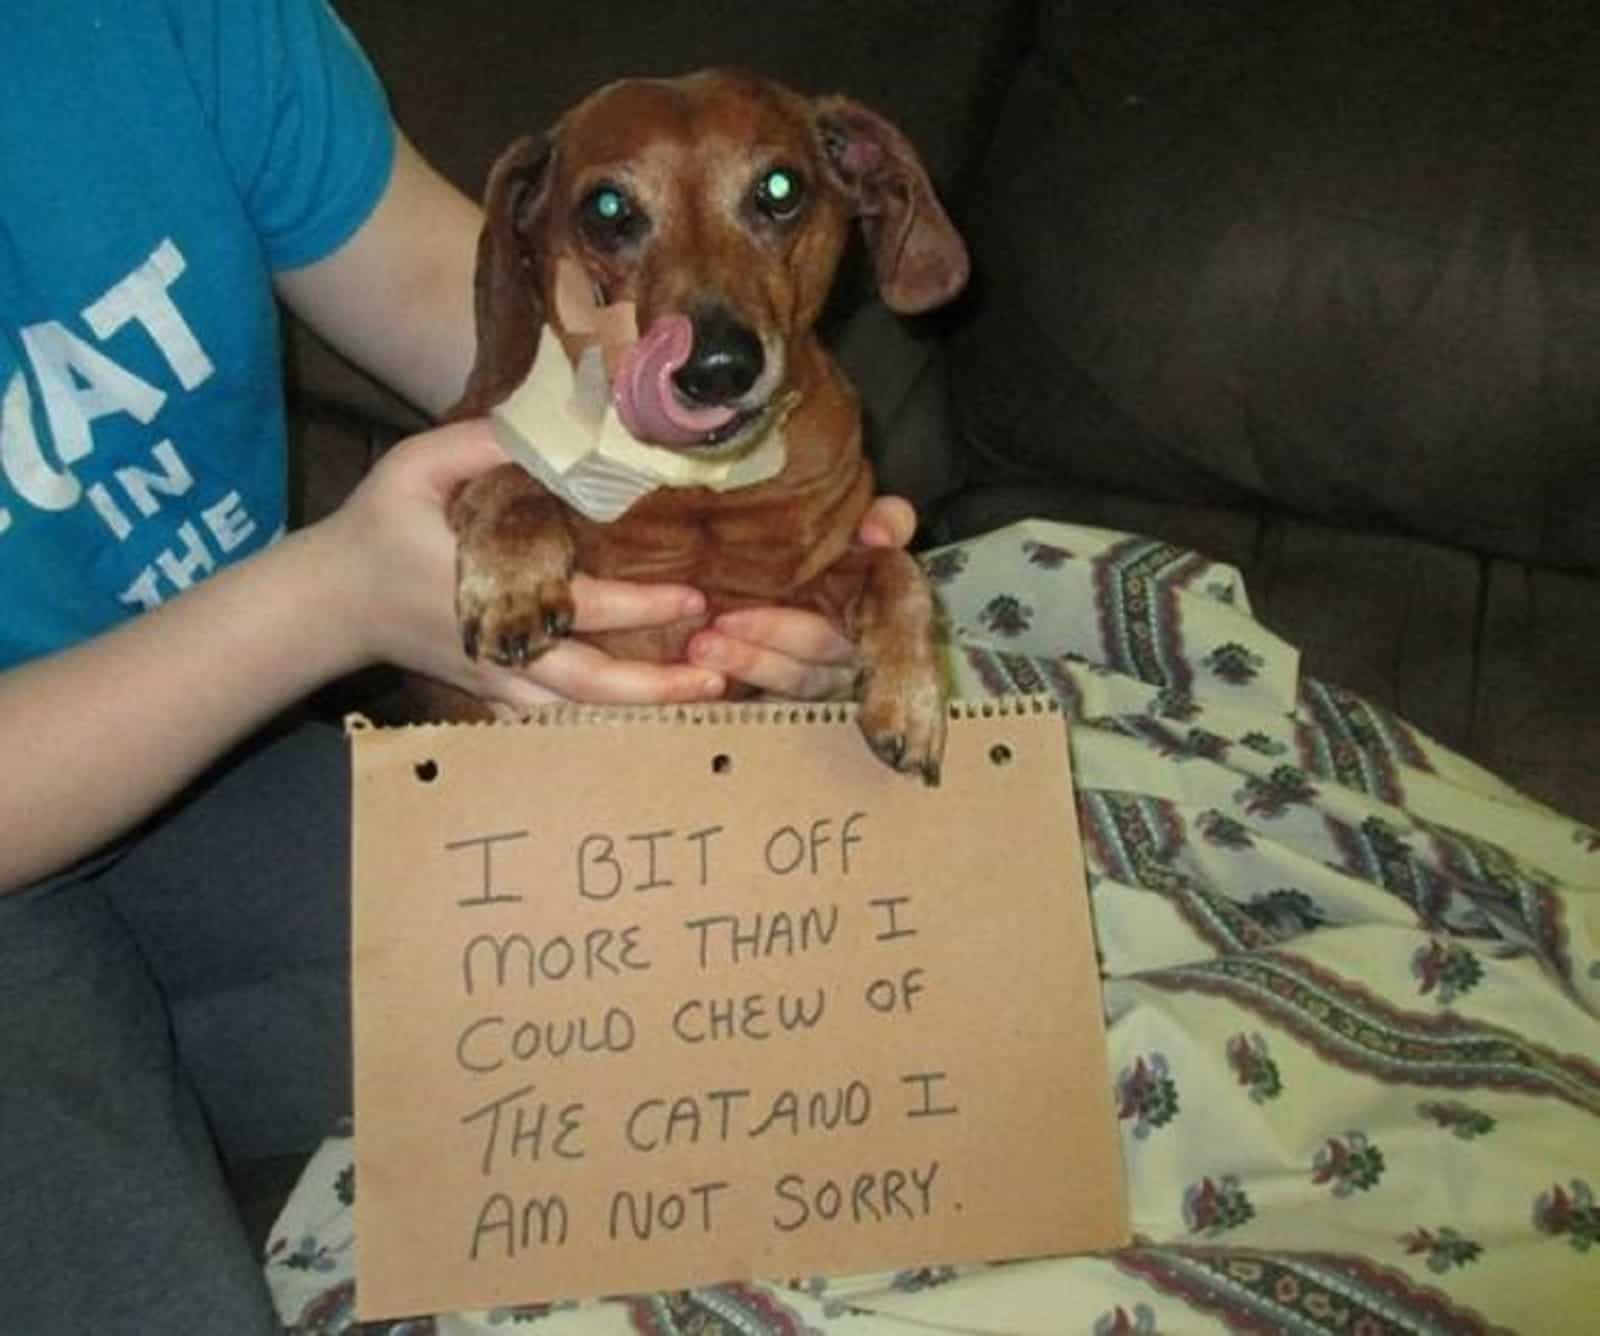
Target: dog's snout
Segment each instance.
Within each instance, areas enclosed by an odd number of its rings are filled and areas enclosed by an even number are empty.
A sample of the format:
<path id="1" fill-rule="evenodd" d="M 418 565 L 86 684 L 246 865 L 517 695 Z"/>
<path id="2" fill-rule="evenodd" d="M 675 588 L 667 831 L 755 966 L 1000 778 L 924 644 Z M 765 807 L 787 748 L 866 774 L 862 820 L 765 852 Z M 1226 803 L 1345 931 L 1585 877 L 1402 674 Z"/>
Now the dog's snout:
<path id="1" fill-rule="evenodd" d="M 674 375 L 675 384 L 689 401 L 707 405 L 731 403 L 749 392 L 764 370 L 764 356 L 761 343 L 755 333 L 727 313 L 719 310 L 699 314 L 693 319 L 694 337 L 690 358 Z"/>

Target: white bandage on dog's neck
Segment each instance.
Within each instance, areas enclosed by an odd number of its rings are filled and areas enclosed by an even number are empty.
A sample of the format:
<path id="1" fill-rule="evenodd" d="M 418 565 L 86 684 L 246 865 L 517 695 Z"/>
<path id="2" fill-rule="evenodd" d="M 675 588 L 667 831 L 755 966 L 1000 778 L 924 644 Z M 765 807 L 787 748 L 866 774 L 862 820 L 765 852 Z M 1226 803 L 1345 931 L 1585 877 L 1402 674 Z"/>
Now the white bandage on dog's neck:
<path id="1" fill-rule="evenodd" d="M 546 323 L 530 375 L 490 416 L 499 442 L 511 457 L 552 492 L 593 521 L 614 521 L 645 495 L 663 487 L 704 487 L 720 491 L 749 486 L 777 475 L 786 459 L 781 410 L 770 413 L 767 428 L 749 448 L 730 456 L 705 458 L 635 440 L 621 423 L 612 403 L 608 367 L 637 335 L 630 308 L 602 307 L 573 294 L 590 291 L 575 261 L 558 260 L 557 309 L 569 334 L 583 345 L 574 368 L 561 339 Z"/>

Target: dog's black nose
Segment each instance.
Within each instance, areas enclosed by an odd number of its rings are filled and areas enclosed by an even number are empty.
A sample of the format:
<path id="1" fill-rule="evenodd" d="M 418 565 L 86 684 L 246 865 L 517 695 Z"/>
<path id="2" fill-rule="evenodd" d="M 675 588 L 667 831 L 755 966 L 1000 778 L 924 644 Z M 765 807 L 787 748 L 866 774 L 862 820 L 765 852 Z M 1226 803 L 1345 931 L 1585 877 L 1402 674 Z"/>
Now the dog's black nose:
<path id="1" fill-rule="evenodd" d="M 748 393 L 764 369 L 764 356 L 761 344 L 755 333 L 721 309 L 699 313 L 693 318 L 694 338 L 690 359 L 674 373 L 674 382 L 687 399 L 696 404 L 717 405 L 729 403 Z"/>

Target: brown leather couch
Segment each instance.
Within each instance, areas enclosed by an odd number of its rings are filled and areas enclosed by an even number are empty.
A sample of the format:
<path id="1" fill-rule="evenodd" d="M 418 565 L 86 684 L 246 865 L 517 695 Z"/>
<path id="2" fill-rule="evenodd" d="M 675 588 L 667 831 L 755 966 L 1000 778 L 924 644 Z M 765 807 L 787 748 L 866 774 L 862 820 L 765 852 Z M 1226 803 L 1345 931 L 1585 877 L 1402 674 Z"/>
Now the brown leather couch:
<path id="1" fill-rule="evenodd" d="M 1600 827 L 1600 162 L 1592 147 L 1600 112 L 1600 41 L 1584 7 L 1550 0 L 1469 0 L 1453 6 L 1148 0 L 594 0 L 568 7 L 513 0 L 335 0 L 386 80 L 398 120 L 442 170 L 475 195 L 498 149 L 604 80 L 627 73 L 674 73 L 709 64 L 746 64 L 812 91 L 845 91 L 891 114 L 918 144 L 975 253 L 975 283 L 954 309 L 908 324 L 876 305 L 860 263 L 849 264 L 829 325 L 865 396 L 882 482 L 919 503 L 929 544 L 1034 514 L 1147 533 L 1204 550 L 1243 569 L 1261 619 L 1303 650 L 1304 671 L 1363 693 L 1554 806 Z M 302 515 L 335 506 L 376 452 L 422 420 L 292 327 L 288 332 Z M 298 1165 L 239 1166 L 239 1195 L 260 1234 Z"/>

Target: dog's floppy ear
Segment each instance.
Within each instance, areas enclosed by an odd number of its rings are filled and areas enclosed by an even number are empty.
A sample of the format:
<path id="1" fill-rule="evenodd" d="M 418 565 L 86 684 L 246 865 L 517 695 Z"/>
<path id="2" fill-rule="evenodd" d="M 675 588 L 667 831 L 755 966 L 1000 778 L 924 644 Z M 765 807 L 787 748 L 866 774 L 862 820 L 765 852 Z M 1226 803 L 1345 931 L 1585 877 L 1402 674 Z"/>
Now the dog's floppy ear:
<path id="1" fill-rule="evenodd" d="M 492 167 L 484 199 L 484 223 L 478 244 L 475 280 L 476 356 L 461 403 L 467 412 L 482 412 L 503 400 L 524 379 L 532 364 L 545 314 L 539 289 L 538 248 L 554 141 L 548 136 L 524 136 L 506 149 Z"/>
<path id="2" fill-rule="evenodd" d="M 853 198 L 874 265 L 880 295 L 890 308 L 907 315 L 930 310 L 955 296 L 966 283 L 970 267 L 966 247 L 938 199 L 917 152 L 903 134 L 886 119 L 847 97 L 833 96 L 818 99 L 815 106 L 816 123 L 824 153 L 836 177 Z"/>

